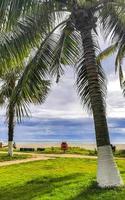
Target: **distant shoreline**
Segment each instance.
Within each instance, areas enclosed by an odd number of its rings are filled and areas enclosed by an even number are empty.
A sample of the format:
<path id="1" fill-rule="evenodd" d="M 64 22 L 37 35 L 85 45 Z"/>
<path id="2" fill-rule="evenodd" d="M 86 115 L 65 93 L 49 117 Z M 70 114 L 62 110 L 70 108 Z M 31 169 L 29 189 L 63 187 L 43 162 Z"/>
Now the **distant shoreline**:
<path id="1" fill-rule="evenodd" d="M 63 141 L 56 141 L 52 140 L 54 141 L 50 140 L 52 141 L 42 140 L 44 141 L 24 141 L 26 142 L 22 141 L 15 141 L 16 143 L 17 148 L 25 147 L 36 148 L 43 148 L 41 147 L 46 148 L 55 147 L 59 147 L 61 146 L 61 142 Z M 63 140 L 67 142 L 69 147 L 79 147 L 81 148 L 93 150 L 97 148 L 95 143 L 88 143 L 90 142 L 86 143 L 88 142 L 85 143 L 78 140 L 79 141 L 69 141 Z M 121 150 L 121 149 L 125 150 L 125 143 L 113 143 L 111 144 L 115 145 L 117 150 Z M 7 145 L 7 141 L 0 141 L 5 145 Z"/>
<path id="2" fill-rule="evenodd" d="M 36 148 L 41 147 L 45 148 L 54 147 L 60 147 L 61 143 L 62 142 L 48 143 L 50 142 L 46 143 L 43 143 L 42 145 L 42 141 L 41 143 L 17 143 L 17 148 L 26 147 Z M 96 144 L 83 144 L 75 143 L 67 142 L 69 147 L 78 147 L 92 150 L 96 149 Z M 116 149 L 121 150 L 121 149 L 125 149 L 125 144 L 112 144 L 116 146 Z"/>

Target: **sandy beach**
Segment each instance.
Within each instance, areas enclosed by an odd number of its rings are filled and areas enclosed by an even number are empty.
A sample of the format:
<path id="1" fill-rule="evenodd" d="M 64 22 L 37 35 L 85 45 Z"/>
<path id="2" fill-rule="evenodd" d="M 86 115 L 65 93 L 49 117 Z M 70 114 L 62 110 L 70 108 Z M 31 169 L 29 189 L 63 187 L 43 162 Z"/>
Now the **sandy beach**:
<path id="1" fill-rule="evenodd" d="M 44 147 L 42 148 L 55 147 L 60 147 L 61 143 L 62 142 L 58 143 L 60 142 L 56 143 L 44 143 L 46 144 L 42 143 L 44 144 L 40 143 L 29 143 L 21 144 L 17 144 L 17 148 L 26 147 L 37 148 L 42 147 L 40 148 Z M 68 143 L 68 146 L 71 147 L 78 147 L 87 149 L 94 150 L 96 148 L 96 144 L 78 144 Z M 112 144 L 115 145 L 117 150 L 125 149 L 125 144 Z"/>

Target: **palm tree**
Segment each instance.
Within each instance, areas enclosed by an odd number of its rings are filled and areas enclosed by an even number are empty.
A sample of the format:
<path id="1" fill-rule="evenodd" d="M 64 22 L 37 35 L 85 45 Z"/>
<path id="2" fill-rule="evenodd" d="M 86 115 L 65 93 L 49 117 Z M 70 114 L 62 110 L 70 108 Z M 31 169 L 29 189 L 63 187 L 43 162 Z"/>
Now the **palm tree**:
<path id="1" fill-rule="evenodd" d="M 117 17 L 119 10 L 123 8 L 123 1 L 114 0 L 69 0 L 71 1 L 65 0 L 60 1 L 58 0 L 41 1 L 39 4 L 48 9 L 47 16 L 48 27 L 50 27 L 46 34 L 42 34 L 41 39 L 39 41 L 39 45 L 33 59 L 28 64 L 25 69 L 23 74 L 14 91 L 11 100 L 11 104 L 15 106 L 19 104 L 23 93 L 24 96 L 24 84 L 28 85 L 27 80 L 34 80 L 33 87 L 36 87 L 39 82 L 46 76 L 49 66 L 50 74 L 56 76 L 57 82 L 59 81 L 60 77 L 64 72 L 64 67 L 68 65 L 74 66 L 75 71 L 77 78 L 77 82 L 78 92 L 84 105 L 86 105 L 92 112 L 94 120 L 96 137 L 98 152 L 98 161 L 97 182 L 100 187 L 108 187 L 119 186 L 123 184 L 122 180 L 113 157 L 110 142 L 106 116 L 105 105 L 106 83 L 105 75 L 101 66 L 96 60 L 96 56 L 99 50 L 97 32 L 97 27 L 100 22 L 103 26 L 106 32 L 113 30 L 112 33 L 118 43 L 120 41 L 116 38 L 121 34 L 125 34 L 120 32 L 116 29 L 113 29 L 113 24 L 118 23 L 112 19 L 112 14 L 109 10 L 115 11 Z M 34 35 L 28 35 L 30 43 L 36 36 L 36 33 L 40 33 L 38 26 Z M 39 17 L 38 13 L 35 17 L 35 23 Z M 58 21 L 60 12 L 63 18 Z M 23 31 L 24 36 L 22 42 L 22 44 L 26 36 Z M 54 23 L 48 24 L 51 19 Z M 16 41 L 18 41 L 18 33 L 16 36 Z M 31 15 L 32 21 L 33 25 L 34 20 Z M 6 61 L 6 57 L 4 55 L 4 61 Z M 27 43 L 24 47 L 26 50 Z M 25 86 L 25 91 L 28 89 Z M 29 27 L 26 28 L 27 32 Z M 55 24 L 53 20 L 53 19 L 55 19 Z M 20 55 L 19 51 L 18 55 Z"/>
<path id="2" fill-rule="evenodd" d="M 12 145 L 13 141 L 14 127 L 15 110 L 13 106 L 9 105 L 9 100 L 12 94 L 12 92 L 15 87 L 17 79 L 17 73 L 13 71 L 7 73 L 2 76 L 1 77 L 2 85 L 0 91 L 0 99 L 1 105 L 6 104 L 6 102 L 9 106 L 8 119 L 8 154 L 9 156 L 13 156 L 13 143 Z"/>
<path id="3" fill-rule="evenodd" d="M 11 157 L 13 154 L 13 140 L 15 120 L 16 116 L 19 122 L 23 116 L 28 115 L 28 103 L 41 103 L 44 101 L 49 89 L 50 83 L 44 79 L 37 82 L 37 86 L 32 86 L 31 79 L 26 81 L 29 84 L 24 85 L 22 93 L 20 97 L 20 101 L 15 105 L 11 103 L 11 97 L 16 86 L 18 82 L 22 77 L 23 72 L 22 70 L 21 74 L 19 68 L 17 71 L 17 66 L 24 66 L 24 62 L 31 52 L 32 49 L 38 47 L 41 40 L 48 30 L 47 29 L 48 25 L 47 18 L 46 14 L 48 9 L 44 7 L 36 0 L 24 0 L 20 1 L 14 0 L 0 0 L 0 19 L 1 17 L 0 26 L 1 33 L 0 48 L 0 55 L 1 59 L 0 62 L 1 68 L 0 66 L 1 78 L 3 84 L 0 91 L 1 104 L 8 102 L 7 105 L 8 132 L 8 153 Z M 37 13 L 39 9 L 39 17 Z M 37 15 L 37 20 L 35 19 Z M 41 26 L 38 24 L 41 23 Z M 45 74 L 45 67 L 44 72 Z M 27 14 L 27 16 L 24 15 Z M 42 29 L 45 28 L 45 30 Z"/>
<path id="4" fill-rule="evenodd" d="M 11 104 L 11 97 L 16 86 L 21 77 L 23 69 L 19 68 L 15 68 L 17 69 L 11 69 L 10 71 L 4 72 L 5 73 L 0 76 L 2 83 L 0 91 L 0 101 L 1 105 L 5 104 L 7 108 L 6 110 L 7 110 L 6 114 L 8 123 L 8 155 L 12 157 L 13 155 L 13 146 L 14 130 L 16 118 L 17 118 L 17 120 L 21 121 L 21 117 L 23 117 L 24 116 L 23 111 L 21 114 L 22 106 L 25 108 L 25 112 L 28 116 L 28 110 L 29 112 L 28 105 L 29 103 L 33 103 L 38 104 L 43 103 L 46 97 L 49 90 L 49 81 L 47 81 L 43 80 L 38 87 L 31 91 L 30 92 L 30 101 L 28 102 L 27 100 L 29 97 L 28 91 L 25 95 L 22 95 L 20 103 L 16 106 L 16 107 Z M 25 87 L 24 85 L 24 89 L 25 91 Z M 25 104 L 27 104 L 27 108 L 26 106 Z"/>

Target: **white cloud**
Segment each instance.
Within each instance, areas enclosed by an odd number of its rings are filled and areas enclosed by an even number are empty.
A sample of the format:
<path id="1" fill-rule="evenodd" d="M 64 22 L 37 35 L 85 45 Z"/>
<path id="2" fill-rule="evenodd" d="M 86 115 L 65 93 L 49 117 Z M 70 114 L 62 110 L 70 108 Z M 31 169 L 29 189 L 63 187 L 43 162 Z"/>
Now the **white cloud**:
<path id="1" fill-rule="evenodd" d="M 52 88 L 52 90 L 47 99 L 45 103 L 45 104 L 38 106 L 32 106 L 32 116 L 46 118 L 72 118 L 84 118 L 89 117 L 88 113 L 83 109 L 78 96 L 77 95 L 76 89 L 74 83 L 74 76 L 72 71 L 68 70 L 66 74 L 61 80 L 59 84 L 59 85 L 54 84 Z M 108 117 L 119 118 L 125 117 L 125 109 L 124 111 L 125 105 L 125 100 L 122 94 L 121 88 L 120 87 L 118 78 L 113 71 L 113 73 L 108 74 L 108 86 L 107 107 L 107 115 Z"/>
<path id="2" fill-rule="evenodd" d="M 75 80 L 73 72 L 71 69 L 68 69 L 64 77 L 62 77 L 59 83 L 60 84 L 53 83 L 50 94 L 48 96 L 45 103 L 44 104 L 35 106 L 33 105 L 30 106 L 31 110 L 31 116 L 41 118 L 64 118 L 66 119 L 85 118 L 90 116 L 82 107 L 80 100 L 77 94 L 75 83 Z M 118 77 L 114 73 L 114 69 L 112 69 L 113 72 L 109 73 L 108 78 L 108 86 L 107 107 L 107 115 L 108 117 L 119 118 L 125 117 L 125 100 L 122 94 L 122 92 L 120 88 Z M 5 108 L 1 109 L 0 115 L 5 115 Z M 103 68 L 108 63 L 105 63 L 104 61 Z"/>
<path id="3" fill-rule="evenodd" d="M 109 79 L 108 84 L 108 89 L 107 106 L 107 113 L 108 117 L 119 118 L 124 118 L 125 116 L 125 109 L 124 111 L 125 105 L 125 98 L 123 96 L 122 91 L 120 87 L 119 80 L 116 76 L 117 75 L 111 74 L 110 74 L 108 78 Z"/>
<path id="4" fill-rule="evenodd" d="M 75 80 L 73 72 L 71 69 L 68 69 L 67 72 L 64 77 L 62 77 L 59 83 L 59 84 L 54 83 L 51 89 L 51 91 L 46 101 L 43 105 L 36 106 L 32 106 L 31 108 L 32 116 L 38 117 L 53 118 L 79 118 L 88 117 L 88 114 L 84 111 L 83 111 L 81 103 L 76 91 Z"/>

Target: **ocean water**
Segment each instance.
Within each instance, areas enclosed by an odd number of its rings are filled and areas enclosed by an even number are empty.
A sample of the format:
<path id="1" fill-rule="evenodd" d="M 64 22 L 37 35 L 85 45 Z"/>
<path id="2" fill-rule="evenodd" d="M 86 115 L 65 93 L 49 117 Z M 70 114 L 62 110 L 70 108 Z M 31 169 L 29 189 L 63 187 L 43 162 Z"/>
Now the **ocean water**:
<path id="1" fill-rule="evenodd" d="M 14 140 L 18 143 L 53 143 L 57 142 L 66 141 L 72 143 L 87 144 L 95 143 L 95 134 L 93 120 L 88 118 L 80 119 L 45 119 L 35 118 L 31 118 L 29 119 L 25 119 L 21 124 L 17 124 L 15 128 Z M 108 121 L 109 131 L 112 144 L 113 143 L 125 143 L 125 119 L 121 118 L 109 118 Z M 7 125 L 3 118 L 1 116 L 0 129 L 0 140 L 4 141 L 5 143 L 7 140 Z"/>

